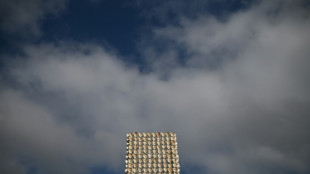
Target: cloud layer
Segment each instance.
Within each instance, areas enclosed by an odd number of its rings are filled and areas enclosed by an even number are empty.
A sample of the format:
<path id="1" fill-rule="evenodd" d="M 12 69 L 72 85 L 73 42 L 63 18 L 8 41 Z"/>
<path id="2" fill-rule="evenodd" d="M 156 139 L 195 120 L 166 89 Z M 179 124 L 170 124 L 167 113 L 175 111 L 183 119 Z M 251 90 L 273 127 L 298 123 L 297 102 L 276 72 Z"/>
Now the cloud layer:
<path id="1" fill-rule="evenodd" d="M 1 141 L 0 173 L 10 173 L 21 174 L 33 171 L 40 173 L 90 173 L 93 167 L 103 166 L 119 173 L 123 173 L 125 152 L 125 133 L 133 131 L 171 131 L 177 133 L 182 172 L 186 173 L 239 174 L 309 173 L 310 154 L 309 111 L 310 100 L 309 65 L 310 25 L 309 14 L 302 1 L 285 2 L 274 3 L 264 2 L 253 5 L 250 9 L 238 12 L 223 20 L 207 15 L 202 15 L 194 19 L 182 18 L 179 24 L 154 29 L 153 42 L 165 40 L 167 47 L 159 52 L 156 45 L 152 42 L 140 47 L 142 53 L 150 60 L 151 72 L 142 74 L 134 66 L 125 64 L 121 61 L 117 54 L 97 45 L 68 42 L 24 45 L 23 56 L 7 57 L 6 75 L 2 76 L 0 96 Z M 182 55 L 183 65 L 179 62 Z"/>
<path id="2" fill-rule="evenodd" d="M 4 0 L 0 2 L 0 15 L 1 23 L 0 21 L 1 30 L 7 34 L 11 36 L 16 36 L 16 34 L 26 37 L 30 38 L 34 36 L 38 37 L 41 33 L 40 24 L 44 18 L 48 15 L 56 15 L 65 8 L 67 0 L 44 0 L 46 1 L 40 0 Z"/>

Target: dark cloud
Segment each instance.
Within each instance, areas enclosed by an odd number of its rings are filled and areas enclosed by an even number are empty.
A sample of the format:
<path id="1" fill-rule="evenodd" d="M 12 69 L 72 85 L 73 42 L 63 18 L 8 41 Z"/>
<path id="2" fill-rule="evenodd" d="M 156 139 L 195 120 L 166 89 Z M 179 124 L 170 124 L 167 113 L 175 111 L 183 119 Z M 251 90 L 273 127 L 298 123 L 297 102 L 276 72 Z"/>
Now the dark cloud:
<path id="1" fill-rule="evenodd" d="M 51 1 L 37 0 L 2 0 L 0 3 L 0 18 L 1 22 L 0 23 L 2 31 L 7 34 L 14 35 L 18 34 L 24 37 L 29 37 L 38 36 L 41 34 L 40 23 L 45 16 L 50 14 L 57 15 L 60 11 L 64 9 L 66 4 L 67 0 L 56 0 Z"/>
<path id="2" fill-rule="evenodd" d="M 231 13 L 249 8 L 252 4 L 257 2 L 252 0 L 241 0 L 243 1 L 235 0 L 207 0 L 209 1 L 202 0 L 198 0 L 188 1 L 184 0 L 156 1 L 148 1 L 134 0 L 132 5 L 142 10 L 141 16 L 152 21 L 156 21 L 160 25 L 178 24 L 180 19 L 181 18 L 185 17 L 189 18 L 194 19 L 202 15 L 211 15 L 215 16 L 220 19 L 223 19 L 230 15 Z"/>
<path id="3" fill-rule="evenodd" d="M 133 131 L 172 131 L 177 133 L 182 171 L 190 173 L 231 174 L 290 173 L 309 174 L 310 151 L 309 116 L 310 93 L 309 72 L 310 38 L 308 34 L 310 27 L 308 12 L 302 1 L 266 2 L 259 3 L 247 10 L 234 13 L 226 20 L 222 21 L 207 15 L 202 15 L 195 19 L 183 17 L 180 24 L 154 29 L 153 41 L 162 40 L 172 43 L 159 51 L 154 43 L 141 44 L 139 48 L 146 58 L 150 59 L 151 72 L 143 74 L 136 69 L 121 62 L 116 54 L 96 45 L 65 42 L 57 44 L 25 45 L 22 58 L 7 62 L 7 73 L 14 85 L 9 84 L 2 75 L 2 86 L 0 94 L 1 144 L 0 173 L 25 173 L 34 168 L 40 173 L 90 173 L 91 169 L 98 166 L 104 166 L 122 174 L 124 167 L 125 133 Z M 180 65 L 180 49 L 184 50 L 184 64 Z M 210 63 L 218 63 L 214 68 L 210 68 Z"/>

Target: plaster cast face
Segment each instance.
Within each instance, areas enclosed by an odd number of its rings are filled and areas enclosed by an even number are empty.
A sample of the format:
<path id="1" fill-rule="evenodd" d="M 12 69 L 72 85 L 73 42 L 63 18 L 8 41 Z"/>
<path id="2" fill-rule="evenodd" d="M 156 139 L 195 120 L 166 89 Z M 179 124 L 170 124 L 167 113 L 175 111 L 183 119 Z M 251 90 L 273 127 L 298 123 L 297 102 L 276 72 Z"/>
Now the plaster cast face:
<path id="1" fill-rule="evenodd" d="M 147 170 L 146 166 L 150 169 L 161 172 L 166 170 L 164 168 L 166 165 L 166 161 L 171 164 L 171 157 L 169 153 L 171 152 L 170 147 L 171 146 L 167 145 L 169 141 L 174 141 L 174 134 L 170 133 L 169 134 L 161 133 L 151 133 L 152 138 L 148 139 L 144 138 L 141 137 L 144 135 L 148 135 L 148 133 L 142 133 L 138 132 L 136 133 L 132 133 L 126 136 L 128 141 L 127 146 L 129 146 L 129 144 L 135 144 L 135 142 L 139 142 L 138 145 L 134 145 L 133 155 L 132 157 L 130 152 L 131 152 L 129 147 L 127 147 L 127 152 L 129 156 L 127 154 L 126 164 L 129 163 L 133 163 L 133 167 L 132 165 L 126 165 L 126 170 L 128 173 L 128 171 L 136 169 L 138 172 Z M 168 165 L 168 167 L 175 167 L 174 171 L 178 171 L 179 165 L 176 165 L 172 166 Z M 163 138 L 162 135 L 169 136 L 167 137 L 167 141 L 159 141 Z M 135 137 L 135 135 L 138 135 L 138 138 L 130 139 L 131 136 Z M 148 146 L 141 144 L 149 144 Z M 144 153 L 143 155 L 142 153 L 142 148 Z M 174 152 L 178 152 L 176 150 L 176 148 Z M 175 158 L 178 156 L 172 156 Z M 169 154 L 164 154 L 167 152 Z M 176 162 L 174 159 L 172 161 Z M 149 149 L 147 152 L 147 148 Z"/>

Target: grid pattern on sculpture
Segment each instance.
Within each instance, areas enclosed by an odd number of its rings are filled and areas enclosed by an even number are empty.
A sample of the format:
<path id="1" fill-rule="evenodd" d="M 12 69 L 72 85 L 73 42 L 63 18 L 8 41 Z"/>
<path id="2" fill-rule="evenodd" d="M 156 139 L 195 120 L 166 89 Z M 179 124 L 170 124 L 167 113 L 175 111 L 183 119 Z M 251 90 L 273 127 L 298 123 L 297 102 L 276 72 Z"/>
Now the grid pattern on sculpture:
<path id="1" fill-rule="evenodd" d="M 155 133 L 146 133 L 136 132 L 134 133 L 127 134 L 127 143 L 126 166 L 125 173 L 129 173 L 131 174 L 138 173 L 149 174 L 153 173 L 164 174 L 168 173 L 175 174 L 179 174 L 180 170 L 179 167 L 179 157 L 177 152 L 177 148 L 176 135 L 173 133 L 165 133 L 161 132 Z"/>

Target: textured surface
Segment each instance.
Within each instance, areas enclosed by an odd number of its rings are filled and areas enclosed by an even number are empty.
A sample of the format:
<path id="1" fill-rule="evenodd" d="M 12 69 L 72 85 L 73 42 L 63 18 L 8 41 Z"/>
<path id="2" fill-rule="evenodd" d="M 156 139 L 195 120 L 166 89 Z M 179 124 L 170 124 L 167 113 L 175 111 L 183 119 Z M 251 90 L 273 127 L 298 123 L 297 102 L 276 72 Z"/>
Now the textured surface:
<path id="1" fill-rule="evenodd" d="M 179 157 L 177 152 L 177 148 L 176 135 L 173 133 L 165 133 L 161 132 L 155 133 L 146 133 L 136 132 L 134 133 L 127 134 L 127 143 L 126 166 L 125 173 L 160 173 L 158 174 L 165 173 L 172 173 L 176 174 L 180 173 L 179 167 Z"/>

